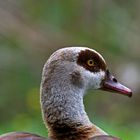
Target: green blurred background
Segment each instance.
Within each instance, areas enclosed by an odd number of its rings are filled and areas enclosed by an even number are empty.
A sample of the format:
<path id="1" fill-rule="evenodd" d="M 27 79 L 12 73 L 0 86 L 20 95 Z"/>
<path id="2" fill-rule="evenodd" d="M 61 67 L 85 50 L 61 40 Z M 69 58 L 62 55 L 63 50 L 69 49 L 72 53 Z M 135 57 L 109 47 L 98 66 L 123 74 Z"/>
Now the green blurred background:
<path id="1" fill-rule="evenodd" d="M 140 21 L 140 0 L 134 0 L 71 0 L 72 1 L 61 0 L 57 1 L 53 0 L 0 0 L 0 134 L 12 131 L 26 131 L 35 133 L 43 136 L 47 136 L 47 131 L 42 121 L 39 100 L 39 89 L 42 69 L 43 65 L 52 52 L 64 46 L 87 46 L 95 49 L 101 53 L 104 56 L 111 71 L 118 79 L 120 81 L 132 89 L 134 93 L 131 99 L 118 94 L 98 91 L 97 93 L 90 91 L 90 94 L 86 94 L 85 101 L 86 109 L 91 120 L 110 134 L 120 137 L 124 140 L 140 140 L 140 70 Z"/>

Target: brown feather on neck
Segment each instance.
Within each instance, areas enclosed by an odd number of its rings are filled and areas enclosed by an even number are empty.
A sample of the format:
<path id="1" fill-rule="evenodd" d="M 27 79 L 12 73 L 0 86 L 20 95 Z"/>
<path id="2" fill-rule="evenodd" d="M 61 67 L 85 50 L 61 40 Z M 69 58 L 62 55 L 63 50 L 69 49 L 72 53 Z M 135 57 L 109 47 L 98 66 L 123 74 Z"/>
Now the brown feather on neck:
<path id="1" fill-rule="evenodd" d="M 58 122 L 56 122 L 52 124 L 48 124 L 49 128 L 49 137 L 55 140 L 63 140 L 61 139 L 66 140 L 87 140 L 93 136 L 97 135 L 101 135 L 99 130 L 94 126 L 93 125 L 87 126 L 82 126 L 82 124 L 69 124 L 61 123 L 61 124 Z"/>

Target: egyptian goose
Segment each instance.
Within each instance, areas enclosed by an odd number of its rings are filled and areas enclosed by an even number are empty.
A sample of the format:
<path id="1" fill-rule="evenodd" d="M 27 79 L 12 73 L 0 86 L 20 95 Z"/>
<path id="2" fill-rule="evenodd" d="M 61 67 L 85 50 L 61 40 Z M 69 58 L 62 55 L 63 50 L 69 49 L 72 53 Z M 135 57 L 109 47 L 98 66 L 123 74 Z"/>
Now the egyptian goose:
<path id="1" fill-rule="evenodd" d="M 69 47 L 67 48 L 63 48 L 58 50 L 51 55 L 44 66 L 43 71 L 40 92 L 40 98 L 41 106 L 43 117 L 45 124 L 48 128 L 49 132 L 49 138 L 44 138 L 34 134 L 29 133 L 17 132 L 9 133 L 1 136 L 0 140 L 60 140 L 118 140 L 120 139 L 110 136 L 90 121 L 85 111 L 83 101 L 83 97 L 88 89 L 99 89 L 118 93 L 126 95 L 130 97 L 132 96 L 131 90 L 118 82 L 111 74 L 108 69 L 105 61 L 99 53 L 92 49 L 84 47 Z"/>

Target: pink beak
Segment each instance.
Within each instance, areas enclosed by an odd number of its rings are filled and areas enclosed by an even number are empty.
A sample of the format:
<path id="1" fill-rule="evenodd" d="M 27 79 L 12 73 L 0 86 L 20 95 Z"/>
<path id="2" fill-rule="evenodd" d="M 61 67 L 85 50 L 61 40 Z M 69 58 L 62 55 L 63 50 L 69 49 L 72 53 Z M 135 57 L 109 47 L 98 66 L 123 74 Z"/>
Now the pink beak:
<path id="1" fill-rule="evenodd" d="M 106 77 L 102 83 L 102 87 L 101 90 L 110 91 L 111 92 L 115 92 L 121 94 L 126 95 L 130 97 L 132 96 L 132 92 L 131 89 L 128 88 L 120 83 L 115 79 L 113 75 L 112 76 L 108 70 L 106 72 Z"/>

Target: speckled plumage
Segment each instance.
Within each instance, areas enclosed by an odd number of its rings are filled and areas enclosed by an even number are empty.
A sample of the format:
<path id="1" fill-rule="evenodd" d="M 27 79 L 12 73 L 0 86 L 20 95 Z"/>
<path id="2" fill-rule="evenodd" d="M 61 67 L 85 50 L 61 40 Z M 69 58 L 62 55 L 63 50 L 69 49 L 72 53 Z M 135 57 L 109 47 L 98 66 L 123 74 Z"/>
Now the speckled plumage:
<path id="1" fill-rule="evenodd" d="M 50 134 L 52 137 L 57 136 L 59 132 L 56 131 L 61 129 L 61 126 L 65 126 L 64 127 L 66 132 L 66 126 L 68 128 L 68 132 L 64 133 L 70 133 L 70 128 L 71 126 L 73 132 L 73 128 L 76 128 L 74 133 L 80 129 L 82 129 L 84 134 L 84 128 L 86 127 L 91 128 L 88 135 L 105 134 L 107 134 L 94 126 L 93 125 L 90 121 L 85 111 L 83 101 L 83 97 L 85 93 L 85 92 L 88 88 L 92 88 L 95 89 L 100 87 L 101 82 L 105 75 L 104 71 L 100 70 L 96 73 L 92 73 L 79 65 L 76 63 L 78 58 L 78 52 L 82 51 L 81 50 L 81 47 L 77 48 L 69 48 L 61 49 L 54 53 L 49 59 L 46 63 L 43 69 L 42 79 L 41 86 L 41 102 L 43 113 L 43 115 L 44 121 L 49 128 L 50 130 Z M 58 126 L 57 130 L 54 131 L 54 127 Z M 87 48 L 82 48 L 83 51 L 89 49 Z M 94 53 L 98 55 L 95 51 Z M 100 59 L 103 60 L 103 58 Z M 94 127 L 94 132 L 93 130 Z"/>

